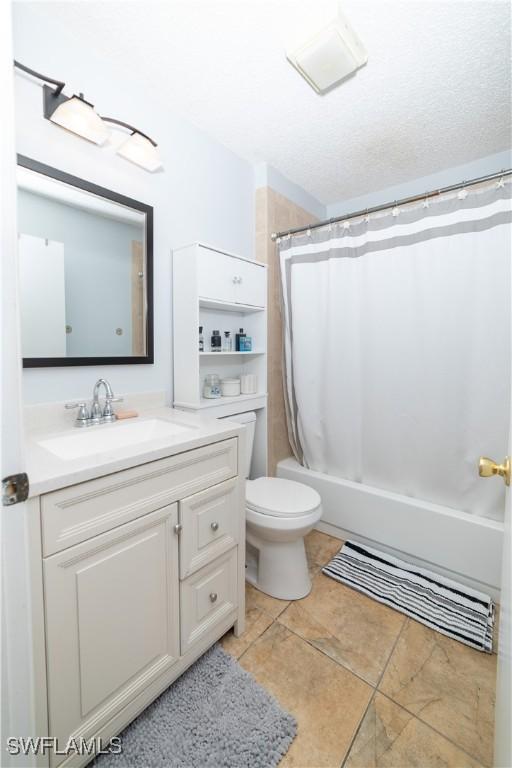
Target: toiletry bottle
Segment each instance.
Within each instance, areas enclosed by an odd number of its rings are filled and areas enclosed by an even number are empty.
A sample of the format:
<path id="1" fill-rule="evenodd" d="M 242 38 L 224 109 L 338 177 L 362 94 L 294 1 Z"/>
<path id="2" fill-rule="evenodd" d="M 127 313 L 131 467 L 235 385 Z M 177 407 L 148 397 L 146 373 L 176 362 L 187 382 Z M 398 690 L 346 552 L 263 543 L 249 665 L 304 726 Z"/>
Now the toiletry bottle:
<path id="1" fill-rule="evenodd" d="M 243 346 L 244 344 L 243 339 L 245 338 L 245 334 L 242 327 L 241 329 L 240 327 L 238 335 L 236 333 L 235 340 L 235 347 L 236 351 L 243 351 Z"/>
<path id="2" fill-rule="evenodd" d="M 203 326 L 199 326 L 199 352 L 204 352 L 204 341 L 203 330 Z"/>
<path id="3" fill-rule="evenodd" d="M 211 352 L 221 352 L 222 341 L 219 330 L 213 330 L 211 340 Z"/>
<path id="4" fill-rule="evenodd" d="M 231 335 L 230 331 L 225 331 L 224 334 L 224 338 L 222 344 L 222 351 L 225 352 L 231 352 L 232 350 L 232 342 Z"/>
<path id="5" fill-rule="evenodd" d="M 241 341 L 243 342 L 243 351 L 248 352 L 252 351 L 252 337 L 245 335 L 244 336 Z"/>

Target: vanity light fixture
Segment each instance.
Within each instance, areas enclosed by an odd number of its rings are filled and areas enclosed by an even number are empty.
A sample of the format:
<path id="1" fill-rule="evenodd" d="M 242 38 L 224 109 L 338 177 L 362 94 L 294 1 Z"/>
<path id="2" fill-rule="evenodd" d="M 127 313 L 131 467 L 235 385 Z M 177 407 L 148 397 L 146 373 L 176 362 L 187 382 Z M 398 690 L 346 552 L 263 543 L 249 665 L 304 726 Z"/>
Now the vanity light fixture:
<path id="1" fill-rule="evenodd" d="M 145 169 L 151 172 L 163 167 L 158 153 L 156 142 L 148 136 L 129 124 L 112 118 L 102 117 L 96 112 L 93 105 L 85 99 L 82 93 L 68 97 L 63 92 L 65 83 L 46 76 L 26 66 L 15 60 L 13 66 L 45 82 L 43 86 L 43 114 L 46 119 L 87 140 L 101 146 L 107 141 L 111 134 L 105 123 L 109 122 L 128 129 L 132 132 L 130 137 L 116 150 L 119 155 Z M 45 83 L 51 83 L 53 87 Z"/>
<path id="2" fill-rule="evenodd" d="M 54 123 L 98 145 L 103 145 L 110 136 L 110 132 L 101 118 L 94 110 L 94 106 L 85 100 L 83 94 L 73 96 L 69 98 L 63 96 L 55 97 L 51 88 L 45 85 L 43 88 L 44 96 L 45 117 Z M 55 106 L 56 98 L 60 102 Z"/>
<path id="3" fill-rule="evenodd" d="M 125 128 L 131 131 L 131 135 L 125 140 L 117 150 L 117 154 L 135 164 L 151 172 L 158 170 L 162 165 L 157 148 L 156 142 L 148 136 L 132 126 L 122 121 L 107 117 L 102 117 L 103 120 Z"/>

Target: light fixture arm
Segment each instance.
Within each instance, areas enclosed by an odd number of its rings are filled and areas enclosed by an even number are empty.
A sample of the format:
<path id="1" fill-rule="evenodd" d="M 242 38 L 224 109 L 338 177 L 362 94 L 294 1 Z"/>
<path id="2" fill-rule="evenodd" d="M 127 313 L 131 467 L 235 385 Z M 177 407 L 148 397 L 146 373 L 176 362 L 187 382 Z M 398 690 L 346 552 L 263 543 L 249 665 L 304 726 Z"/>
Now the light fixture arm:
<path id="1" fill-rule="evenodd" d="M 60 81 L 49 77 L 42 74 L 22 64 L 18 61 L 14 59 L 14 66 L 19 69 L 39 79 L 57 86 L 53 92 L 55 96 L 59 95 L 65 86 L 65 82 Z"/>
<path id="2" fill-rule="evenodd" d="M 138 129 L 131 125 L 125 122 L 115 119 L 109 117 L 101 116 L 101 118 L 103 121 L 112 123 L 128 129 L 132 131 L 132 133 L 136 133 L 142 136 L 148 140 L 154 147 L 158 146 L 156 142 L 150 137 Z"/>

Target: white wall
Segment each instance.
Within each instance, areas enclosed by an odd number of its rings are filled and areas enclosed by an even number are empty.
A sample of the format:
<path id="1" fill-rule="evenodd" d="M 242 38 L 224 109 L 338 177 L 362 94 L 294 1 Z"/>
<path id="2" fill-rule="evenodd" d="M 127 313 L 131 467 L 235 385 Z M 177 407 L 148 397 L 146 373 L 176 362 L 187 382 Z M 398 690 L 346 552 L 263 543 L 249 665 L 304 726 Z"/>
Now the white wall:
<path id="1" fill-rule="evenodd" d="M 326 217 L 330 218 L 387 203 L 391 201 L 433 190 L 446 186 L 512 168 L 512 151 L 509 150 L 491 155 L 466 164 L 448 168 L 442 171 L 427 176 L 414 179 L 407 182 L 380 190 L 371 192 L 366 195 L 355 198 L 340 201 L 327 205 Z M 371 167 L 367 172 L 371 175 Z"/>
<path id="2" fill-rule="evenodd" d="M 94 103 L 99 113 L 130 122 L 158 141 L 165 170 L 151 175 L 117 156 L 111 147 L 96 147 L 43 119 L 41 84 L 17 71 L 15 75 L 17 152 L 154 206 L 155 365 L 80 367 L 48 369 L 26 369 L 23 374 L 24 401 L 30 403 L 89 397 L 95 380 L 101 375 L 108 378 L 117 392 L 166 390 L 171 400 L 172 323 L 170 253 L 173 247 L 195 240 L 202 240 L 246 256 L 252 256 L 254 235 L 254 178 L 252 166 L 172 112 L 172 105 L 148 100 L 143 83 L 138 83 L 124 71 L 116 71 L 111 61 L 88 56 L 87 41 L 72 39 L 59 27 L 58 13 L 49 12 L 46 3 L 14 3 L 14 56 L 23 63 L 54 78 L 66 80 L 66 94 L 84 92 L 86 98 Z"/>

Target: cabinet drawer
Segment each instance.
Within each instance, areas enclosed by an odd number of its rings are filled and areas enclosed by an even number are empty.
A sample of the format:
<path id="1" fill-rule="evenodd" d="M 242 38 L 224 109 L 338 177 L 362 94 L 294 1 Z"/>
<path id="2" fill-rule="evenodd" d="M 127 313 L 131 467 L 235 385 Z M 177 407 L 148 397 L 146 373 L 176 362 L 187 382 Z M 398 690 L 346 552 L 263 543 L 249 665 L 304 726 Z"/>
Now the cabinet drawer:
<path id="1" fill-rule="evenodd" d="M 217 624 L 223 622 L 230 614 L 234 613 L 237 606 L 237 547 L 227 553 L 189 577 L 180 584 L 181 641 L 181 655 L 187 651 L 197 642 L 215 628 Z"/>
<path id="2" fill-rule="evenodd" d="M 178 500 L 235 476 L 237 472 L 237 438 L 226 440 L 133 468 L 44 495 L 41 499 L 41 506 L 43 541 L 43 556 L 48 556 Z"/>
<path id="3" fill-rule="evenodd" d="M 210 488 L 181 501 L 179 505 L 179 519 L 182 526 L 180 542 L 180 579 L 187 577 L 230 549 L 237 543 L 240 519 L 243 512 L 239 507 L 238 480 L 235 478 Z"/>

